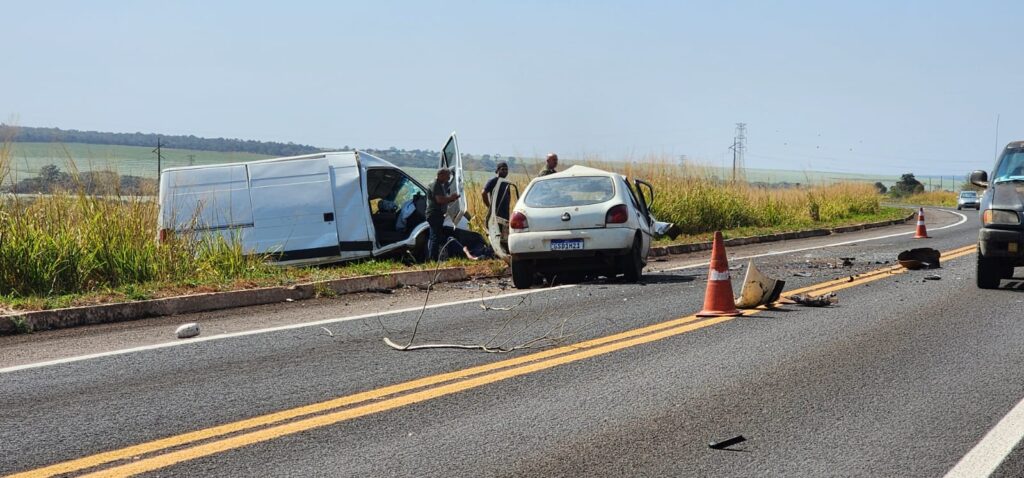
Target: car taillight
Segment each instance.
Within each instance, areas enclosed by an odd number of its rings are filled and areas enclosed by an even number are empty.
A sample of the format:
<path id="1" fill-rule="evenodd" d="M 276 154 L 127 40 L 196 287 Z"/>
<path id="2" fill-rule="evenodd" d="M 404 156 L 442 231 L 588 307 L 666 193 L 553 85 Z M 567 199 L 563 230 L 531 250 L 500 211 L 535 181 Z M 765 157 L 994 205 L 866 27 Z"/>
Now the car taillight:
<path id="1" fill-rule="evenodd" d="M 606 212 L 606 224 L 619 224 L 627 222 L 628 218 L 628 210 L 626 206 L 621 204 L 613 207 Z"/>
<path id="2" fill-rule="evenodd" d="M 509 222 L 511 228 L 520 230 L 528 228 L 528 224 L 527 217 L 521 212 L 517 211 L 512 214 Z"/>

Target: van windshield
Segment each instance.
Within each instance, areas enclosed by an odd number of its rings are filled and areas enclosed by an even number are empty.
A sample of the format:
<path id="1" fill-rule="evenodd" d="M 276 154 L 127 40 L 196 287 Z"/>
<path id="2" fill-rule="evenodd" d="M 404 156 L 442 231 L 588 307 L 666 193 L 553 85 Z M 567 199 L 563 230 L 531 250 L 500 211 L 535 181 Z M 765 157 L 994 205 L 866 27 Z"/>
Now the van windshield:
<path id="1" fill-rule="evenodd" d="M 601 203 L 610 200 L 614 195 L 614 187 L 611 177 L 574 177 L 542 180 L 535 183 L 527 193 L 524 201 L 526 206 L 539 208 L 554 207 L 581 206 Z"/>

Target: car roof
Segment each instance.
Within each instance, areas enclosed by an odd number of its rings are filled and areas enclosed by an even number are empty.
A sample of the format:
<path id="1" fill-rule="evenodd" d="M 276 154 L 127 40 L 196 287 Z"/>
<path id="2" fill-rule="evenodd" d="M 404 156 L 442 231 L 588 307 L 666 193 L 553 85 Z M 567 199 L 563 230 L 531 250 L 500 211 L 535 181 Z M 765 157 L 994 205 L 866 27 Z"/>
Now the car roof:
<path id="1" fill-rule="evenodd" d="M 538 180 L 544 180 L 556 178 L 591 176 L 606 176 L 611 177 L 622 176 L 617 173 L 606 171 L 591 167 L 579 165 L 574 165 L 562 171 L 554 173 L 549 175 L 536 178 Z"/>

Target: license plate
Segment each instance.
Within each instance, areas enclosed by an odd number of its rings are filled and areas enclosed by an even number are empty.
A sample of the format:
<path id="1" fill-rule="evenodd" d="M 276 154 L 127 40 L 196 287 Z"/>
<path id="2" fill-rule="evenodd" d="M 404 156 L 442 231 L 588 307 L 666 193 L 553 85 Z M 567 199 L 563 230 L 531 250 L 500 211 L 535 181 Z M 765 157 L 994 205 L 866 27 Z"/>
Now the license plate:
<path id="1" fill-rule="evenodd" d="M 550 244 L 550 250 L 554 251 L 569 250 L 584 250 L 584 243 L 583 239 L 553 239 Z"/>

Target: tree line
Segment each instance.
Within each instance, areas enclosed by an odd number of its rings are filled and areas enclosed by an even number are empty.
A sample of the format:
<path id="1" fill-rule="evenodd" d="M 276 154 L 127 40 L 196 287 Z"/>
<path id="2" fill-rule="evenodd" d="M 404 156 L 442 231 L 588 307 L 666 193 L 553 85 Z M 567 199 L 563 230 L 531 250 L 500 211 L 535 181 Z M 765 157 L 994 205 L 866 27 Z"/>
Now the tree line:
<path id="1" fill-rule="evenodd" d="M 163 147 L 169 148 L 224 152 L 243 152 L 275 156 L 287 156 L 321 152 L 320 148 L 302 144 L 219 138 L 203 138 L 192 135 L 161 135 L 150 133 L 116 133 L 54 128 L 26 127 L 18 127 L 0 123 L 0 138 L 16 142 L 53 142 L 129 146 L 156 147 L 158 139 Z"/>

